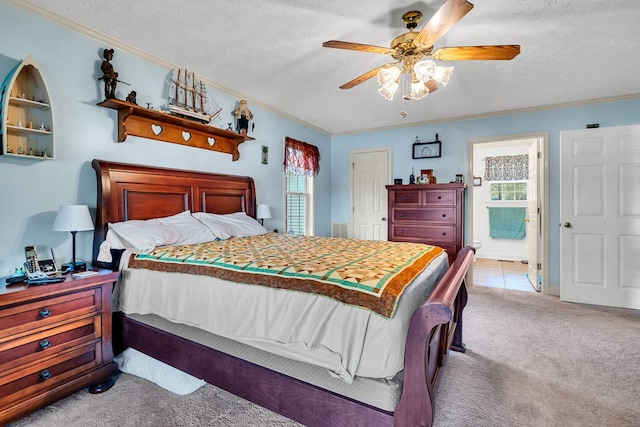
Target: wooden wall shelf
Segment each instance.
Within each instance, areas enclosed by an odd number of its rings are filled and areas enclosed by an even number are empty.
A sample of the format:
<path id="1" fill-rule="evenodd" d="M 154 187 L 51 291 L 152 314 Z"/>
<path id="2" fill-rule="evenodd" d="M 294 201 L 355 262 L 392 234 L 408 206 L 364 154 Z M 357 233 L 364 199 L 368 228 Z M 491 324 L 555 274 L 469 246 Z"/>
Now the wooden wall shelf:
<path id="1" fill-rule="evenodd" d="M 118 142 L 124 142 L 127 136 L 130 135 L 215 151 L 231 154 L 234 162 L 239 159 L 239 153 L 238 146 L 246 140 L 253 140 L 254 138 L 175 116 L 165 112 L 144 108 L 132 103 L 116 99 L 110 99 L 99 103 L 98 105 L 107 108 L 118 110 Z"/>

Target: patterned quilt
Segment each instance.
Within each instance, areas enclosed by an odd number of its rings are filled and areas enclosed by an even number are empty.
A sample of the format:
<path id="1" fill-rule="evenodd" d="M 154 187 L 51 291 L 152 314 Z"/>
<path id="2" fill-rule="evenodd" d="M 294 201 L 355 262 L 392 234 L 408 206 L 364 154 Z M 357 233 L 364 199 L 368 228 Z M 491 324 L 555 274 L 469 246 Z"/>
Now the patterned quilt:
<path id="1" fill-rule="evenodd" d="M 324 295 L 344 303 L 359 306 L 373 311 L 387 318 L 393 318 L 399 298 L 405 289 L 431 261 L 443 252 L 442 248 L 423 244 L 305 236 L 295 236 L 270 233 L 264 235 L 215 241 L 196 245 L 178 246 L 159 248 L 148 254 L 132 255 L 128 267 L 213 276 L 223 280 Z"/>

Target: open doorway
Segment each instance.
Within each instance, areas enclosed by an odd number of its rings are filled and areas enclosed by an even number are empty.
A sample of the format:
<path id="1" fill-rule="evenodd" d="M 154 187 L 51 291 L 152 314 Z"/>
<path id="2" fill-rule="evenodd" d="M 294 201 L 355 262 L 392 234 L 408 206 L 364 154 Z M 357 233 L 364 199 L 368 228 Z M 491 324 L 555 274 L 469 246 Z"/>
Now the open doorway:
<path id="1" fill-rule="evenodd" d="M 533 133 L 492 137 L 469 140 L 468 151 L 469 155 L 468 190 L 467 194 L 468 204 L 467 229 L 466 241 L 477 248 L 477 256 L 503 261 L 527 263 L 526 275 L 533 287 L 544 293 L 549 293 L 548 272 L 548 234 L 549 230 L 548 217 L 548 132 Z M 508 184 L 502 188 L 485 180 L 485 160 L 489 157 L 527 154 L 532 161 L 529 167 L 529 176 L 519 190 L 526 187 L 526 200 L 517 200 L 523 197 L 502 197 L 502 192 L 511 191 L 516 187 Z M 512 212 L 521 211 L 526 223 L 525 237 L 513 240 L 490 237 L 496 230 L 490 230 L 489 223 L 490 213 L 495 218 L 499 212 L 512 211 L 506 208 L 515 208 Z M 469 281 L 473 283 L 473 272 Z"/>

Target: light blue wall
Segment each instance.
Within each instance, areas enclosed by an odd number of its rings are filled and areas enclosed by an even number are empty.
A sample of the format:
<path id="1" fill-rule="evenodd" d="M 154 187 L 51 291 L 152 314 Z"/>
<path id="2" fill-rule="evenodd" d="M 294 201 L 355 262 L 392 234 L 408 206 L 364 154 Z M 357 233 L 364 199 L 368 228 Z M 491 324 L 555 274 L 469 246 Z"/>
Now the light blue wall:
<path id="1" fill-rule="evenodd" d="M 332 137 L 332 181 L 331 185 L 332 203 L 332 221 L 350 222 L 350 175 L 349 160 L 351 151 L 371 147 L 393 147 L 392 177 L 402 178 L 406 184 L 413 166 L 418 174 L 420 169 L 432 169 L 439 182 L 450 182 L 459 173 L 464 173 L 467 181 L 468 141 L 472 139 L 544 131 L 549 131 L 549 207 L 550 211 L 549 262 L 550 286 L 559 286 L 560 278 L 558 225 L 560 221 L 559 187 L 560 155 L 559 145 L 560 131 L 586 128 L 586 124 L 599 123 L 601 127 L 617 126 L 640 123 L 640 99 L 630 100 L 502 116 L 498 117 L 441 124 L 409 127 L 399 129 Z M 411 146 L 417 135 L 421 141 L 433 141 L 437 132 L 442 143 L 442 158 L 411 160 Z M 431 102 L 428 98 L 418 102 Z"/>
<path id="2" fill-rule="evenodd" d="M 556 227 L 559 222 L 559 133 L 563 130 L 584 128 L 587 123 L 599 123 L 602 127 L 640 123 L 640 99 L 472 120 L 331 137 L 255 105 L 249 105 L 255 117 L 255 140 L 240 145 L 240 160 L 232 163 L 230 155 L 133 137 L 120 144 L 116 142 L 115 111 L 95 106 L 103 97 L 103 85 L 98 80 L 103 49 L 110 46 L 38 17 L 0 1 L 0 79 L 31 53 L 40 66 L 48 85 L 54 109 L 56 148 L 56 160 L 34 161 L 0 156 L 0 276 L 22 264 L 24 245 L 36 244 L 44 259 L 52 247 L 58 259 L 69 260 L 71 250 L 70 236 L 50 230 L 58 205 L 80 203 L 95 207 L 95 176 L 90 164 L 91 159 L 98 158 L 132 163 L 253 176 L 255 180 L 259 202 L 270 204 L 274 218 L 265 221 L 266 228 L 282 228 L 282 181 L 281 166 L 283 139 L 285 135 L 317 145 L 321 153 L 321 172 L 316 181 L 316 235 L 330 235 L 330 222 L 348 222 L 350 218 L 350 151 L 359 149 L 391 146 L 393 150 L 393 177 L 407 181 L 413 165 L 416 170 L 432 168 L 439 182 L 450 182 L 457 173 L 467 173 L 467 144 L 469 139 L 542 131 L 550 132 L 550 269 L 551 286 L 559 285 L 559 239 Z M 166 90 L 165 79 L 171 70 L 117 49 L 112 62 L 121 79 L 133 86 L 118 85 L 119 99 L 132 89 L 137 91 L 139 104 L 162 105 Z M 421 141 L 432 141 L 437 132 L 442 143 L 443 158 L 411 160 L 411 146 L 417 135 Z M 225 128 L 237 99 L 225 92 L 213 90 L 214 97 L 223 108 L 222 119 L 215 124 Z M 78 256 L 87 259 L 91 257 L 91 233 L 78 233 Z M 269 146 L 269 165 L 260 164 L 261 145 Z M 428 99 L 418 102 L 436 102 Z"/>
<path id="3" fill-rule="evenodd" d="M 330 235 L 330 209 L 331 151 L 330 136 L 285 118 L 257 105 L 248 105 L 255 117 L 255 140 L 240 145 L 240 159 L 233 163 L 231 155 L 129 136 L 123 143 L 117 143 L 116 111 L 96 106 L 103 98 L 103 84 L 99 80 L 103 49 L 113 47 L 31 14 L 0 1 L 0 81 L 25 57 L 31 53 L 39 65 L 48 86 L 53 107 L 56 154 L 56 160 L 38 161 L 0 156 L 0 276 L 7 274 L 24 262 L 24 245 L 36 244 L 41 258 L 50 258 L 50 249 L 54 250 L 58 261 L 67 262 L 71 257 L 71 234 L 50 231 L 56 212 L 61 204 L 87 204 L 93 210 L 96 204 L 96 179 L 90 163 L 93 158 L 131 163 L 252 176 L 255 181 L 259 203 L 270 204 L 273 218 L 264 222 L 268 229 L 283 229 L 283 189 L 282 166 L 284 135 L 317 145 L 321 153 L 321 172 L 316 180 L 317 208 L 316 235 Z M 164 82 L 170 69 L 117 49 L 112 62 L 121 79 L 132 86 L 118 85 L 118 98 L 123 99 L 130 90 L 136 90 L 139 105 L 151 102 L 156 108 L 165 103 L 167 86 Z M 222 120 L 213 123 L 225 129 L 238 98 L 213 89 L 213 96 L 222 107 Z M 91 259 L 92 232 L 79 232 L 77 237 L 79 258 Z M 269 146 L 269 165 L 261 164 L 261 145 Z"/>

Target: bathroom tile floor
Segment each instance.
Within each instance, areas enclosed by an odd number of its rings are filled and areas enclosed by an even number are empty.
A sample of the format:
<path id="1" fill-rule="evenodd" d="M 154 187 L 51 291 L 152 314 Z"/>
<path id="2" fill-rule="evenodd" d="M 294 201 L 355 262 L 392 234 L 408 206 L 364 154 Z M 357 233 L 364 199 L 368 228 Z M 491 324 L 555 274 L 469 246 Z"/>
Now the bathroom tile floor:
<path id="1" fill-rule="evenodd" d="M 474 285 L 535 292 L 535 290 L 529 281 L 526 275 L 528 266 L 520 261 L 506 261 L 491 259 L 477 258 L 473 266 L 473 281 Z"/>

